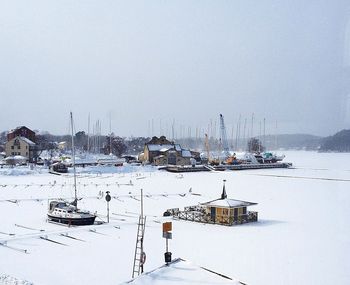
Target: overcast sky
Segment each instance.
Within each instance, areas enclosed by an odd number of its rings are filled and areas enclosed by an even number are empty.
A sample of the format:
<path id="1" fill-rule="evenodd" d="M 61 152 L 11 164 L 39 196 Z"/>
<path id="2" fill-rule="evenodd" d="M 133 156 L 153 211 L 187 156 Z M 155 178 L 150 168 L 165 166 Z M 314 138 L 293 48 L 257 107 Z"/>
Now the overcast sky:
<path id="1" fill-rule="evenodd" d="M 208 124 L 218 122 L 219 113 L 223 113 L 228 128 L 236 126 L 240 113 L 243 122 L 246 117 L 249 123 L 254 112 L 254 132 L 258 132 L 260 122 L 266 117 L 266 131 L 273 133 L 277 119 L 278 133 L 308 133 L 320 135 L 329 135 L 343 128 L 350 128 L 350 0 L 297 0 L 163 1 L 124 1 L 82 0 L 0 1 L 0 130 L 7 130 L 20 125 L 57 134 L 69 133 L 69 110 L 73 111 L 77 129 L 87 129 L 89 112 L 92 123 L 100 118 L 103 133 L 109 132 L 109 113 L 112 119 L 112 131 L 123 136 L 151 135 L 153 119 L 153 133 L 158 135 L 161 127 L 165 134 L 169 134 L 170 126 L 175 119 L 175 128 L 191 129 L 192 136 L 197 128 L 207 128 Z"/>

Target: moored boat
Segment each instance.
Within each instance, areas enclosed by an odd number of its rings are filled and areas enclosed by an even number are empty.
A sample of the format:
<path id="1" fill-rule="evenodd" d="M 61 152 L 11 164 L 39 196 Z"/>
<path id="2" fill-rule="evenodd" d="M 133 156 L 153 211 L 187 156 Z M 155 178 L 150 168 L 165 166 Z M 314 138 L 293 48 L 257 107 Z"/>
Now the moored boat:
<path id="1" fill-rule="evenodd" d="M 74 138 L 73 131 L 73 120 L 72 113 L 70 113 L 71 118 L 72 136 L 72 153 L 73 165 L 75 198 L 73 202 L 69 203 L 64 201 L 58 200 L 50 202 L 47 216 L 49 222 L 61 223 L 62 224 L 79 226 L 80 225 L 90 225 L 94 224 L 96 218 L 96 214 L 91 213 L 88 211 L 78 209 L 78 205 L 77 204 L 78 200 L 77 195 L 76 176 L 75 159 Z"/>

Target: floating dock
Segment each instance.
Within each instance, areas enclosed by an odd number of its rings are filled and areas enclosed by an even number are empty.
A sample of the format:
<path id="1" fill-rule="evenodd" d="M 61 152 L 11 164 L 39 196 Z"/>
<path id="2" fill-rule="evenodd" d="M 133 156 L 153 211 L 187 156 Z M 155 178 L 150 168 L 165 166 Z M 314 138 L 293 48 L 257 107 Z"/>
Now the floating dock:
<path id="1" fill-rule="evenodd" d="M 168 166 L 160 168 L 160 169 L 165 170 L 169 172 L 179 173 L 186 172 L 218 171 L 233 170 L 233 171 L 238 170 L 261 169 L 284 168 L 288 168 L 292 167 L 292 163 L 268 163 L 262 164 L 258 163 L 256 164 L 245 164 L 227 165 L 223 165 L 213 166 L 209 165 L 191 166 Z"/>

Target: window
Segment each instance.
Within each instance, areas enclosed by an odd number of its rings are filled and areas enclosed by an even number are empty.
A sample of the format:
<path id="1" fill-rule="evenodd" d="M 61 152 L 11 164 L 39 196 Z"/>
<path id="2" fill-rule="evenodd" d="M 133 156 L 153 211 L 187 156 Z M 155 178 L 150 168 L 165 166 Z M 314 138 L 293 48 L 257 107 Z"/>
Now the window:
<path id="1" fill-rule="evenodd" d="M 18 150 L 21 149 L 20 145 L 18 145 L 17 148 Z"/>
<path id="2" fill-rule="evenodd" d="M 14 149 L 14 146 L 12 144 L 11 149 Z"/>
<path id="3" fill-rule="evenodd" d="M 224 208 L 223 209 L 223 215 L 226 215 L 227 217 L 228 213 L 228 209 Z"/>

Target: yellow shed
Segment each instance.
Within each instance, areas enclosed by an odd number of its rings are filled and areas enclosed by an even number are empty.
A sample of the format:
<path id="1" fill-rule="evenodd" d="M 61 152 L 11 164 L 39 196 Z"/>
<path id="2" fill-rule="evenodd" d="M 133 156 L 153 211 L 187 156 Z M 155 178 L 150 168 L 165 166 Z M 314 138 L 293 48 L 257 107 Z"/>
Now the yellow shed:
<path id="1" fill-rule="evenodd" d="M 206 215 L 211 222 L 230 225 L 235 224 L 239 224 L 253 221 L 257 221 L 257 212 L 248 212 L 246 207 L 257 205 L 257 203 L 250 202 L 246 201 L 232 199 L 228 199 L 226 194 L 225 185 L 225 179 L 224 182 L 223 191 L 220 199 L 218 199 L 201 204 L 206 207 Z"/>

